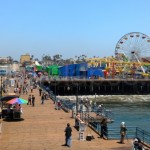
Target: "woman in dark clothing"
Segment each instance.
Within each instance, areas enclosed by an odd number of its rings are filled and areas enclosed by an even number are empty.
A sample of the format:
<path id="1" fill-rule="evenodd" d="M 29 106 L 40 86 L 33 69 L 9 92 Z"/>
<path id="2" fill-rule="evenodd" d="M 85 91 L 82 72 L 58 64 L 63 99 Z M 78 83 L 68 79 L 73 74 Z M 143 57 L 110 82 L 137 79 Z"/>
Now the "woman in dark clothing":
<path id="1" fill-rule="evenodd" d="M 104 117 L 101 123 L 101 138 L 107 139 L 107 119 L 105 118 Z"/>

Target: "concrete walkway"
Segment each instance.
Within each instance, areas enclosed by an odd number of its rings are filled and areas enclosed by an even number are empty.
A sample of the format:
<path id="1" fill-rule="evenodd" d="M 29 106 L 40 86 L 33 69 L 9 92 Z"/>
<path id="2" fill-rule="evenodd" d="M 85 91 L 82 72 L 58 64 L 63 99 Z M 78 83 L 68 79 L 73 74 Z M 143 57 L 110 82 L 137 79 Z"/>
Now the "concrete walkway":
<path id="1" fill-rule="evenodd" d="M 131 141 L 126 139 L 125 144 L 121 144 L 117 143 L 119 141 L 113 140 L 106 140 L 100 139 L 98 135 L 90 129 L 88 127 L 85 133 L 85 137 L 86 137 L 88 133 L 93 135 L 95 139 L 91 141 L 80 141 L 79 139 L 79 135 L 78 131 L 74 128 L 74 120 L 71 116 L 71 112 L 67 113 L 62 110 L 55 110 L 54 106 L 53 101 L 49 100 L 46 100 L 44 104 L 41 104 L 40 97 L 38 92 L 39 91 L 35 89 L 33 92 L 28 94 L 34 94 L 36 99 L 35 100 L 35 106 L 33 107 L 30 105 L 25 105 L 27 104 L 22 105 L 23 109 L 23 111 L 22 118 L 25 120 L 19 121 L 3 121 L 2 133 L 0 135 L 0 150 L 62 150 L 69 149 L 68 147 L 62 146 L 65 142 L 65 136 L 64 130 L 66 126 L 67 123 L 70 123 L 73 130 L 72 141 L 72 145 L 70 149 L 75 150 L 130 150 L 131 148 Z M 28 95 L 22 95 L 19 97 L 26 99 L 27 99 Z"/>

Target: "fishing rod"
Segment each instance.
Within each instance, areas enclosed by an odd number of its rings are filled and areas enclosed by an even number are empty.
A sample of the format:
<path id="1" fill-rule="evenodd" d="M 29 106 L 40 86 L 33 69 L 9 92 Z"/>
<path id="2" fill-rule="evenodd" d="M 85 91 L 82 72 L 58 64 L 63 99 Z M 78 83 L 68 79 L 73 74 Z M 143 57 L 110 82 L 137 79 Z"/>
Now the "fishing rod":
<path id="1" fill-rule="evenodd" d="M 128 142 L 128 140 L 127 129 L 126 125 L 125 127 L 125 135 Z"/>
<path id="2" fill-rule="evenodd" d="M 128 137 L 126 132 L 126 138 L 128 142 Z"/>

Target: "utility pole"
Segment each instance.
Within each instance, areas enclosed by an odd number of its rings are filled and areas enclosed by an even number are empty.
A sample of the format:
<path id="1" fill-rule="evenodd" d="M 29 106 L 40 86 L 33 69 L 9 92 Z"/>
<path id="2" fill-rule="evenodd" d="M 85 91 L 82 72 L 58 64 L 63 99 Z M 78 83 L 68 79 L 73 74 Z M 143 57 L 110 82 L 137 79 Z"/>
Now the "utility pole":
<path id="1" fill-rule="evenodd" d="M 56 97 L 56 79 L 54 79 L 55 83 L 55 104 L 57 100 Z"/>
<path id="2" fill-rule="evenodd" d="M 0 97 L 2 97 L 2 75 L 1 78 L 1 90 Z"/>
<path id="3" fill-rule="evenodd" d="M 76 114 L 78 114 L 78 105 L 79 107 L 78 100 L 78 81 L 76 84 Z"/>
<path id="4" fill-rule="evenodd" d="M 2 98 L 2 75 L 1 77 L 1 89 L 0 94 L 0 98 Z M 1 109 L 3 106 L 3 102 L 1 100 Z"/>

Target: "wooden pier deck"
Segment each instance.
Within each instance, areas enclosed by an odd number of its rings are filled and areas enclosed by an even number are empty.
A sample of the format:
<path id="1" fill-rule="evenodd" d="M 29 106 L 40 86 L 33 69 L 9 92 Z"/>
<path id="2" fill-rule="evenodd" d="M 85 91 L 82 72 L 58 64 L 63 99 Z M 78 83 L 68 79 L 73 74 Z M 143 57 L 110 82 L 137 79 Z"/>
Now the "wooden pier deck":
<path id="1" fill-rule="evenodd" d="M 27 104 L 22 105 L 23 109 L 23 113 L 22 116 L 24 120 L 20 121 L 2 121 L 2 132 L 0 135 L 0 150 L 63 150 L 68 149 L 68 147 L 62 146 L 64 144 L 65 140 L 65 136 L 64 130 L 66 126 L 67 123 L 70 123 L 73 130 L 72 137 L 72 145 L 70 149 L 75 150 L 130 150 L 132 145 L 130 140 L 125 140 L 125 144 L 121 144 L 117 143 L 119 141 L 117 140 L 106 140 L 99 138 L 99 136 L 92 130 L 88 128 L 87 129 L 85 133 L 85 137 L 87 134 L 91 134 L 96 138 L 91 141 L 80 141 L 79 138 L 79 132 L 74 128 L 75 122 L 73 118 L 71 118 L 71 112 L 67 113 L 62 110 L 55 110 L 54 105 L 52 100 L 46 100 L 44 104 L 42 105 L 41 103 L 39 94 L 37 89 L 36 89 L 30 94 L 34 94 L 36 99 L 35 100 L 35 106 L 33 107 L 30 105 L 25 105 Z M 20 97 L 27 99 L 28 95 L 21 95 Z"/>

